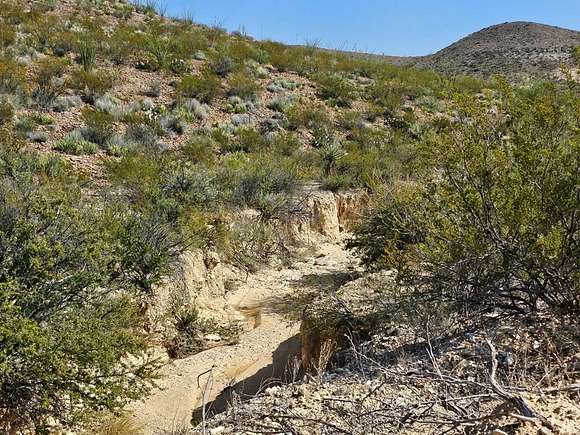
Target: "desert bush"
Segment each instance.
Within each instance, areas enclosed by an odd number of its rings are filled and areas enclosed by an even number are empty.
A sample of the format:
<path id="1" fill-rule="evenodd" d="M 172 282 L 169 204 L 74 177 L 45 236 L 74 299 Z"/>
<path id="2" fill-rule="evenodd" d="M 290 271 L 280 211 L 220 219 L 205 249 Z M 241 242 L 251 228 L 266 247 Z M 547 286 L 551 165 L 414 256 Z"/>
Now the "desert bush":
<path id="1" fill-rule="evenodd" d="M 87 107 L 88 108 L 83 109 L 82 114 L 85 124 L 81 131 L 84 139 L 95 144 L 102 146 L 106 145 L 107 141 L 115 134 L 114 118 L 110 114 L 97 110 L 92 109 Z"/>
<path id="2" fill-rule="evenodd" d="M 89 155 L 97 152 L 98 146 L 94 143 L 85 139 L 82 132 L 80 130 L 76 130 L 69 133 L 63 138 L 55 143 L 54 149 L 68 154 L 77 155 Z"/>
<path id="3" fill-rule="evenodd" d="M 76 61 L 82 66 L 84 71 L 90 71 L 95 68 L 96 62 L 96 57 L 97 49 L 94 43 L 89 40 L 89 36 L 84 36 L 77 41 L 76 48 Z"/>
<path id="4" fill-rule="evenodd" d="M 77 42 L 77 37 L 75 33 L 69 30 L 61 29 L 63 30 L 57 30 L 52 32 L 49 38 L 48 45 L 54 55 L 61 57 L 63 57 L 69 53 L 74 52 Z"/>
<path id="5" fill-rule="evenodd" d="M 81 94 L 84 100 L 90 103 L 94 103 L 95 100 L 104 95 L 114 86 L 115 80 L 115 76 L 111 73 L 103 71 L 93 70 L 95 71 L 85 71 L 80 69 L 74 71 L 71 75 L 68 85 L 73 89 L 78 90 Z"/>
<path id="6" fill-rule="evenodd" d="M 53 103 L 53 110 L 57 112 L 65 112 L 74 107 L 80 106 L 83 103 L 81 97 L 77 96 L 61 96 L 57 97 Z"/>
<path id="7" fill-rule="evenodd" d="M 144 36 L 137 32 L 133 27 L 125 25 L 118 25 L 108 40 L 106 55 L 116 64 L 129 64 L 134 57 L 140 53 L 145 44 L 144 41 Z"/>
<path id="8" fill-rule="evenodd" d="M 445 107 L 444 103 L 440 100 L 433 96 L 427 95 L 423 95 L 416 99 L 417 105 L 423 109 L 424 109 L 430 113 L 439 113 L 444 111 Z"/>
<path id="9" fill-rule="evenodd" d="M 16 42 L 16 33 L 15 28 L 13 25 L 3 22 L 0 25 L 0 48 L 4 49 L 4 50 Z"/>
<path id="10" fill-rule="evenodd" d="M 0 101 L 0 125 L 3 125 L 12 122 L 14 118 L 15 111 L 14 107 L 12 103 L 9 99 L 3 98 Z"/>
<path id="11" fill-rule="evenodd" d="M 269 139 L 269 147 L 273 153 L 278 154 L 285 156 L 290 156 L 300 149 L 301 145 L 300 141 L 296 135 L 290 132 L 280 132 Z"/>
<path id="12" fill-rule="evenodd" d="M 64 63 L 57 59 L 47 57 L 40 60 L 37 65 L 36 78 L 36 87 L 33 92 L 32 96 L 40 107 L 47 108 L 52 107 L 57 97 L 62 93 L 64 86 L 64 81 L 62 78 L 66 67 Z"/>
<path id="13" fill-rule="evenodd" d="M 298 97 L 294 95 L 282 95 L 284 96 L 275 97 L 266 104 L 269 108 L 278 112 L 285 113 L 297 103 Z"/>
<path id="14" fill-rule="evenodd" d="M 233 71 L 235 67 L 235 63 L 233 59 L 227 54 L 222 52 L 218 52 L 211 60 L 209 64 L 209 69 L 215 74 L 220 77 L 226 77 Z"/>
<path id="15" fill-rule="evenodd" d="M 326 177 L 334 175 L 336 167 L 339 162 L 346 154 L 346 152 L 343 147 L 339 140 L 335 138 L 331 138 L 319 146 L 318 151 L 322 165 L 324 176 Z"/>
<path id="16" fill-rule="evenodd" d="M 290 124 L 290 127 L 296 129 L 302 127 L 308 128 L 313 130 L 320 129 L 331 129 L 332 124 L 327 111 L 323 106 L 314 104 L 304 104 L 296 103 L 287 110 L 286 115 Z"/>
<path id="17" fill-rule="evenodd" d="M 223 343 L 235 343 L 241 330 L 240 326 L 236 324 L 223 325 L 211 319 L 202 318 L 195 307 L 196 306 L 188 305 L 175 308 L 173 314 L 176 333 L 173 337 L 168 338 L 165 343 L 169 356 L 178 359 L 187 357 L 196 354 L 209 347 L 205 337 L 211 334 L 218 335 Z"/>
<path id="18" fill-rule="evenodd" d="M 125 133 L 125 137 L 130 141 L 148 149 L 151 149 L 155 147 L 157 143 L 157 135 L 155 131 L 148 125 L 143 123 L 131 123 L 127 128 Z"/>
<path id="19" fill-rule="evenodd" d="M 350 83 L 349 80 L 342 77 L 336 74 L 319 74 L 314 77 L 318 87 L 319 93 L 321 97 L 328 100 L 332 103 L 342 107 L 347 107 L 351 105 L 352 100 L 356 98 L 356 90 L 353 84 Z"/>
<path id="20" fill-rule="evenodd" d="M 181 150 L 184 157 L 189 161 L 195 164 L 203 163 L 208 164 L 214 161 L 217 144 L 209 136 L 198 134 L 193 134 L 184 145 Z"/>
<path id="21" fill-rule="evenodd" d="M 577 247 L 578 227 L 576 188 L 580 150 L 574 119 L 580 105 L 580 97 L 572 91 L 560 92 L 550 85 L 535 97 L 521 96 L 502 83 L 502 103 L 493 111 L 488 110 L 489 100 L 476 101 L 468 96 L 457 101 L 462 122 L 449 137 L 429 144 L 426 157 L 433 165 L 436 175 L 426 182 L 417 184 L 410 196 L 394 191 L 375 214 L 362 224 L 350 246 L 362 253 L 367 264 L 398 268 L 400 282 L 414 290 L 416 296 L 449 304 L 452 310 L 461 313 L 485 312 L 522 313 L 547 309 L 573 313 L 579 310 Z"/>
<path id="22" fill-rule="evenodd" d="M 178 97 L 185 98 L 194 98 L 203 103 L 211 103 L 214 98 L 220 93 L 221 83 L 218 77 L 209 70 L 205 70 L 199 75 L 185 75 L 176 86 L 176 92 Z"/>
<path id="23" fill-rule="evenodd" d="M 220 143 L 222 151 L 227 153 L 240 152 L 245 152 L 247 153 L 256 152 L 265 148 L 266 146 L 266 141 L 262 134 L 256 130 L 250 127 L 242 127 L 237 129 L 233 137 L 228 137 Z"/>
<path id="24" fill-rule="evenodd" d="M 228 93 L 231 96 L 237 96 L 244 100 L 256 101 L 260 88 L 253 75 L 246 70 L 242 70 L 231 75 L 228 80 L 228 84 L 229 88 Z"/>
<path id="25" fill-rule="evenodd" d="M 146 53 L 150 56 L 150 60 L 148 63 L 148 69 L 155 71 L 169 67 L 171 54 L 171 41 L 166 37 L 153 34 L 147 37 L 145 44 Z"/>
<path id="26" fill-rule="evenodd" d="M 389 113 L 392 115 L 396 114 L 402 103 L 405 93 L 405 89 L 402 84 L 391 81 L 378 80 L 374 82 L 366 91 L 366 95 L 368 100 L 384 108 Z"/>
<path id="27" fill-rule="evenodd" d="M 187 126 L 187 122 L 178 113 L 174 113 L 161 117 L 159 120 L 160 125 L 163 130 L 167 133 L 175 133 L 180 135 L 186 132 Z"/>
<path id="28" fill-rule="evenodd" d="M 12 60 L 8 59 L 0 59 L 0 91 L 3 93 L 15 93 L 24 91 L 26 88 L 26 68 Z"/>
<path id="29" fill-rule="evenodd" d="M 94 101 L 94 107 L 98 110 L 106 113 L 112 116 L 115 121 L 120 121 L 127 117 L 136 111 L 136 110 L 141 108 L 139 101 L 131 104 L 125 104 L 116 98 L 112 97 L 106 94 Z"/>
<path id="30" fill-rule="evenodd" d="M 120 290 L 126 288 L 117 270 L 119 252 L 110 228 L 116 228 L 114 215 L 79 200 L 79 193 L 73 178 L 60 181 L 63 171 L 54 176 L 49 175 L 46 164 L 34 156 L 21 154 L 8 147 L 10 140 L 2 140 L 0 172 L 0 219 L 3 223 L 0 233 L 0 251 L 4 253 L 18 252 L 18 255 L 3 255 L 0 265 L 0 334 L 3 338 L 0 342 L 0 428 L 2 432 L 48 433 L 51 426 L 71 429 L 77 424 L 91 419 L 95 410 L 119 411 L 129 401 L 140 397 L 148 390 L 155 366 L 145 355 L 147 344 L 138 329 L 142 322 L 137 305 L 127 296 L 123 296 Z M 142 358 L 140 364 L 128 363 L 127 354 Z"/>

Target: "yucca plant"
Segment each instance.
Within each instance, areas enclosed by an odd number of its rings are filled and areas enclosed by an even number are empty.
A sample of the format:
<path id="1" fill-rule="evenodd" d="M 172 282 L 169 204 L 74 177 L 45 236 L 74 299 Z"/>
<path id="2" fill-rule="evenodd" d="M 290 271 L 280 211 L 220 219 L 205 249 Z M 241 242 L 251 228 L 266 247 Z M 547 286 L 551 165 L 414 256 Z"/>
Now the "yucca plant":
<path id="1" fill-rule="evenodd" d="M 322 162 L 325 177 L 327 177 L 334 174 L 334 172 L 338 163 L 346 154 L 346 152 L 343 148 L 341 143 L 337 139 L 333 138 L 326 141 L 319 147 L 318 152 Z"/>

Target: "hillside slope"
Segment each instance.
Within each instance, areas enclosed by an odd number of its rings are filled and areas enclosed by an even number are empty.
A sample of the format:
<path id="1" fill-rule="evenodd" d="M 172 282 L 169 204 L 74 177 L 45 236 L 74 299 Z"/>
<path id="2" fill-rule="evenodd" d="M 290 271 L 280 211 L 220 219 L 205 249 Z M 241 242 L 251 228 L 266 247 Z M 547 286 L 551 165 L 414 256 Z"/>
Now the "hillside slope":
<path id="1" fill-rule="evenodd" d="M 513 22 L 491 26 L 470 35 L 443 49 L 432 55 L 409 61 L 416 67 L 431 69 L 448 74 L 476 74 L 486 76 L 497 74 L 503 74 L 508 76 L 527 75 L 545 77 L 552 77 L 558 73 L 561 64 L 571 64 L 573 48 L 580 45 L 580 32 L 546 25 L 528 22 Z"/>

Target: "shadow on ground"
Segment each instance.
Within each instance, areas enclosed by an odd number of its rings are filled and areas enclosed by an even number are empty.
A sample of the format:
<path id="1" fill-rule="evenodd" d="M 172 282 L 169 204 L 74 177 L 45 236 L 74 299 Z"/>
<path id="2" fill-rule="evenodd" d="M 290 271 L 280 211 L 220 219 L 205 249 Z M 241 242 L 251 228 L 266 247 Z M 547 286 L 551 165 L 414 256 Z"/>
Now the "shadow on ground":
<path id="1" fill-rule="evenodd" d="M 266 300 L 262 308 L 267 312 L 278 314 L 289 320 L 296 321 L 302 320 L 301 319 L 303 309 L 311 303 L 316 297 L 322 293 L 331 293 L 336 291 L 343 285 L 361 276 L 356 272 L 341 272 L 337 271 L 317 274 L 308 274 L 292 282 L 291 286 L 297 290 L 288 294 L 274 296 Z"/>
<path id="2" fill-rule="evenodd" d="M 209 418 L 214 415 L 224 412 L 232 401 L 237 400 L 247 400 L 262 392 L 263 390 L 272 386 L 291 382 L 296 380 L 302 375 L 299 364 L 300 344 L 299 336 L 295 335 L 280 344 L 276 350 L 272 353 L 272 363 L 261 369 L 253 375 L 233 385 L 226 388 L 211 402 L 205 406 L 205 419 Z M 201 407 L 194 410 L 192 414 L 192 422 L 194 425 L 202 421 L 204 409 Z"/>

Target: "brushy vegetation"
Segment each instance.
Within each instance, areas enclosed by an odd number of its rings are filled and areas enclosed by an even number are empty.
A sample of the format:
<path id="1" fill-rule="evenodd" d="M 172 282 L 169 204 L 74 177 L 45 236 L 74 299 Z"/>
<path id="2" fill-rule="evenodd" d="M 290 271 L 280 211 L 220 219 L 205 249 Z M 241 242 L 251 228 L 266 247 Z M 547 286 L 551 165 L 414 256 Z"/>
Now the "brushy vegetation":
<path id="1" fill-rule="evenodd" d="M 412 290 L 411 297 L 436 303 L 447 312 L 472 313 L 466 317 L 473 319 L 490 312 L 517 314 L 546 311 L 569 314 L 577 313 L 580 308 L 579 269 L 576 259 L 580 253 L 578 243 L 578 189 L 580 145 L 577 127 L 580 99 L 575 86 L 561 92 L 553 85 L 544 85 L 529 92 L 513 89 L 503 82 L 497 96 L 472 100 L 459 95 L 456 100 L 459 118 L 452 131 L 438 136 L 424 151 L 430 172 L 416 181 L 397 183 L 387 191 L 384 202 L 359 227 L 350 245 L 361 252 L 365 263 L 371 267 L 398 269 L 400 282 Z M 495 111 L 487 110 L 493 104 Z"/>
<path id="2" fill-rule="evenodd" d="M 491 82 L 390 66 L 379 59 L 253 40 L 243 35 L 158 17 L 154 1 L 134 5 L 109 1 L 79 2 L 73 14 L 59 9 L 59 2 L 32 2 L 29 10 L 10 0 L 0 2 L 0 272 L 0 430 L 48 432 L 52 424 L 63 430 L 85 425 L 104 411 L 118 412 L 128 401 L 143 396 L 151 385 L 156 365 L 148 359 L 147 304 L 181 252 L 189 248 L 212 249 L 240 269 L 252 272 L 275 256 L 289 256 L 280 234 L 286 223 L 301 213 L 301 185 L 314 182 L 333 192 L 357 187 L 375 195 L 377 208 L 359 225 L 349 246 L 359 252 L 368 268 L 397 268 L 406 297 L 423 307 L 434 303 L 442 312 L 485 313 L 496 309 L 509 314 L 547 309 L 578 313 L 578 197 L 579 107 L 578 86 L 540 84 L 514 89 L 499 80 Z M 175 358 L 203 349 L 202 334 L 216 327 L 198 318 L 194 307 L 176 314 L 178 335 L 165 339 Z M 257 213 L 250 222 L 236 220 L 239 211 L 250 208 Z M 59 153 L 73 162 L 74 167 L 53 156 Z M 32 141 L 40 152 L 27 152 Z"/>

